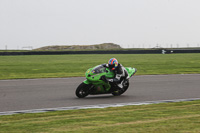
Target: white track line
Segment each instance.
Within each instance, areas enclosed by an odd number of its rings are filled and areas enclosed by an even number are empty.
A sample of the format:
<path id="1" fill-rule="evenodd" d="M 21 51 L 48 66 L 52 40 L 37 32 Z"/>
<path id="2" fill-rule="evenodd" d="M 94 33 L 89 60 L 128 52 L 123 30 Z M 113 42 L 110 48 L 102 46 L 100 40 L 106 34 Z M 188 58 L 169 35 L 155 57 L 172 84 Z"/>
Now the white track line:
<path id="1" fill-rule="evenodd" d="M 138 102 L 124 103 L 105 104 L 93 105 L 78 106 L 68 107 L 51 108 L 38 109 L 26 110 L 14 111 L 0 112 L 0 115 L 11 115 L 16 114 L 33 113 L 40 113 L 44 112 L 57 111 L 72 110 L 83 109 L 100 108 L 117 107 L 125 106 L 130 105 L 145 105 L 152 104 L 165 103 L 178 102 L 189 101 L 200 100 L 200 98 L 190 98 L 188 99 L 181 99 L 167 100 L 151 101 Z"/>

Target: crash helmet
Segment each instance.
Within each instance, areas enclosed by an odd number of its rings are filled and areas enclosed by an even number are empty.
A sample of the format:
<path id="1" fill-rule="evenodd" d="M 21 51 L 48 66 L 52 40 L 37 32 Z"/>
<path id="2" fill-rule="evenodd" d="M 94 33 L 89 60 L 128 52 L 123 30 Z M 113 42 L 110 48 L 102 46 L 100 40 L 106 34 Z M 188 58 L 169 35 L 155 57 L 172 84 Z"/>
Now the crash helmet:
<path id="1" fill-rule="evenodd" d="M 117 59 L 113 58 L 112 58 L 108 61 L 108 65 L 111 70 L 115 70 L 118 66 L 118 62 Z"/>

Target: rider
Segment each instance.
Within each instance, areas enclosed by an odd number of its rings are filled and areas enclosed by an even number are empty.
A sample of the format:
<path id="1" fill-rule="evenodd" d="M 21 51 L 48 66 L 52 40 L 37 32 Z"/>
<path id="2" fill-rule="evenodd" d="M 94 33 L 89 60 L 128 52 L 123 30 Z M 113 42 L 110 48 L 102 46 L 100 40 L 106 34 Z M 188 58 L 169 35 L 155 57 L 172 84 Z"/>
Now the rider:
<path id="1" fill-rule="evenodd" d="M 128 73 L 126 69 L 119 63 L 118 62 L 116 58 L 111 58 L 108 62 L 108 64 L 104 64 L 102 65 L 111 69 L 109 70 L 111 70 L 115 73 L 115 77 L 112 79 L 107 79 L 105 80 L 111 83 L 111 84 L 115 84 L 117 87 L 122 88 L 123 88 L 122 82 L 124 78 L 125 79 L 128 78 Z"/>

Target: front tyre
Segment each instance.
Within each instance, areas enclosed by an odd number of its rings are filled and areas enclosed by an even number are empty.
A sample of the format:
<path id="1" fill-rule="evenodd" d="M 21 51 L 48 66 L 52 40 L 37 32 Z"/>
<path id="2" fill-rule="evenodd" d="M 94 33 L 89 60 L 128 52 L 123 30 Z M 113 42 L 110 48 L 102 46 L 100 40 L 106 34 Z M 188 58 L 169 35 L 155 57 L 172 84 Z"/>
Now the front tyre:
<path id="1" fill-rule="evenodd" d="M 91 85 L 86 84 L 82 82 L 77 88 L 75 94 L 76 92 L 76 96 L 79 98 L 83 98 L 85 97 L 89 94 L 89 90 L 91 86 Z"/>

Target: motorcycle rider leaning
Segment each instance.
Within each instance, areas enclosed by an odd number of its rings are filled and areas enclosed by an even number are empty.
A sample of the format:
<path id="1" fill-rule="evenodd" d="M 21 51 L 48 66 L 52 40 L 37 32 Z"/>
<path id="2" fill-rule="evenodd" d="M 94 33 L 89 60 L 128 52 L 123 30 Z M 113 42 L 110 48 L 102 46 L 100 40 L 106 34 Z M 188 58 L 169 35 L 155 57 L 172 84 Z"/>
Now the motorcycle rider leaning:
<path id="1" fill-rule="evenodd" d="M 114 78 L 112 79 L 108 79 L 104 77 L 104 79 L 103 80 L 107 82 L 109 82 L 115 86 L 116 86 L 115 90 L 118 90 L 123 88 L 123 83 L 124 79 L 127 79 L 128 77 L 128 73 L 126 69 L 119 63 L 118 63 L 117 59 L 113 58 L 111 58 L 108 62 L 108 64 L 101 64 L 105 67 L 110 68 L 110 70 L 112 70 L 115 74 Z"/>

